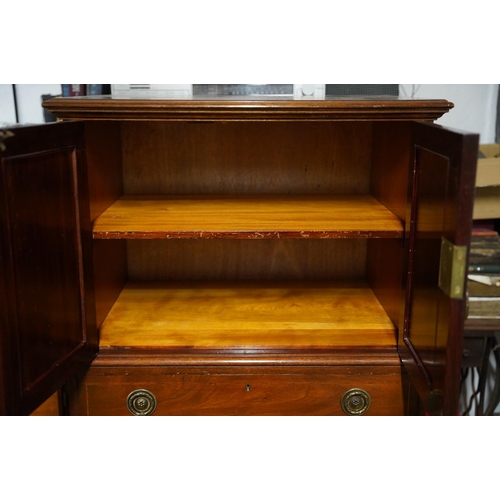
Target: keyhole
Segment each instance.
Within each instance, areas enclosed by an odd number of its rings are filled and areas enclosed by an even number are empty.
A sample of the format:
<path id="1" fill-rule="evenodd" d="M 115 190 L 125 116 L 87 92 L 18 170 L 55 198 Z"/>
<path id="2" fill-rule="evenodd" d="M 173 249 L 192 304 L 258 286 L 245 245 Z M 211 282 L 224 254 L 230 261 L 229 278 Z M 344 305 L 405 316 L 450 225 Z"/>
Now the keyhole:
<path id="1" fill-rule="evenodd" d="M 250 388 L 251 388 L 250 384 L 247 384 L 246 387 L 246 392 L 250 392 Z"/>

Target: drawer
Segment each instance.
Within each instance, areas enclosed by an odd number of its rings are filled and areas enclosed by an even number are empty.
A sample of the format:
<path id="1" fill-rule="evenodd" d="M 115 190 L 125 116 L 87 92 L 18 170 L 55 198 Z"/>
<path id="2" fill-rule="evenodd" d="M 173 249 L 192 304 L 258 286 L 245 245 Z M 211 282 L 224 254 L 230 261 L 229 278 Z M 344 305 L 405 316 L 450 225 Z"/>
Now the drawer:
<path id="1" fill-rule="evenodd" d="M 404 415 L 404 400 L 401 373 L 398 367 L 343 367 L 310 368 L 306 367 L 285 369 L 264 367 L 240 368 L 165 368 L 91 368 L 80 384 L 77 402 L 73 409 L 76 413 L 87 415 L 132 415 L 127 406 L 127 398 L 136 391 L 131 404 L 140 410 L 153 404 L 147 400 L 149 393 L 154 394 L 155 416 L 175 415 L 179 416 L 198 415 L 346 415 L 341 406 L 341 399 L 348 390 L 357 389 L 351 393 L 346 403 L 356 412 L 367 400 L 363 390 L 369 395 L 370 403 L 365 415 Z"/>

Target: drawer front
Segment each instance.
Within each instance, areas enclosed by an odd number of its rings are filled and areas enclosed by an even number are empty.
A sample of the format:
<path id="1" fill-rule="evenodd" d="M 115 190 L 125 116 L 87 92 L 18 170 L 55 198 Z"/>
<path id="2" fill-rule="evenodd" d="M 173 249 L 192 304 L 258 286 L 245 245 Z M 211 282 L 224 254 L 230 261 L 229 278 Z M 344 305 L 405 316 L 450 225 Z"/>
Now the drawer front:
<path id="1" fill-rule="evenodd" d="M 154 395 L 154 415 L 160 416 L 175 415 L 179 416 L 198 415 L 346 415 L 340 402 L 345 393 L 352 389 L 364 391 L 369 395 L 369 408 L 364 415 L 404 415 L 403 389 L 400 370 L 396 367 L 327 367 L 321 369 L 317 368 L 271 369 L 267 368 L 237 369 L 166 368 L 92 368 L 80 385 L 77 404 L 73 406 L 76 413 L 90 415 L 132 415 L 127 405 L 127 400 L 133 391 L 139 399 L 132 403 L 132 410 L 149 407 L 150 403 L 143 400 L 150 393 Z M 367 401 L 364 392 L 355 391 L 347 404 L 355 414 L 359 408 L 363 414 L 363 406 Z"/>

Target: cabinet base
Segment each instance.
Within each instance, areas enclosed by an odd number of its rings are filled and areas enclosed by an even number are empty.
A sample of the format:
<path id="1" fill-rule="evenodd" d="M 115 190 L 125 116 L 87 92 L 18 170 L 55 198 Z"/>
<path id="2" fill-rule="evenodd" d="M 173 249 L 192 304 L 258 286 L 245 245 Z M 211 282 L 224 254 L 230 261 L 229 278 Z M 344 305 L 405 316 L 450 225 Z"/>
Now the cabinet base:
<path id="1" fill-rule="evenodd" d="M 364 415 L 381 416 L 405 415 L 403 378 L 399 364 L 392 356 L 389 363 L 384 365 L 381 358 L 370 365 L 366 359 L 357 364 L 341 364 L 342 357 L 330 358 L 330 363 L 307 365 L 308 359 L 303 357 L 294 365 L 281 359 L 282 365 L 277 365 L 276 360 L 258 366 L 255 359 L 253 365 L 223 365 L 221 361 L 203 365 L 191 364 L 169 366 L 163 358 L 149 358 L 147 367 L 143 358 L 141 367 L 138 358 L 134 358 L 137 364 L 131 363 L 131 357 L 105 356 L 99 358 L 79 382 L 72 399 L 72 414 L 108 416 L 132 415 L 126 401 L 134 390 L 153 394 L 154 404 L 153 416 L 199 416 L 206 415 L 241 416 L 276 415 L 288 416 L 297 415 L 345 415 L 341 405 L 342 396 L 351 389 L 359 389 L 369 394 L 370 405 Z M 138 405 L 149 406 L 153 403 L 140 400 Z M 351 358 L 348 354 L 344 363 Z"/>

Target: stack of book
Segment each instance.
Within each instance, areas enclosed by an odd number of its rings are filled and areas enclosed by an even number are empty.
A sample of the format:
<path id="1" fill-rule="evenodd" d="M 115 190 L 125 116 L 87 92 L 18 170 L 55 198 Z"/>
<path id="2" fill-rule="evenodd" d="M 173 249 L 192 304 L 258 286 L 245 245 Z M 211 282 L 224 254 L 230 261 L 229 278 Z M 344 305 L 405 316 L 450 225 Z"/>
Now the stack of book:
<path id="1" fill-rule="evenodd" d="M 111 93 L 110 84 L 61 84 L 62 88 L 62 96 L 65 97 L 81 96 L 88 95 L 106 95 Z"/>
<path id="2" fill-rule="evenodd" d="M 483 230 L 473 232 L 471 240 L 469 268 L 468 271 L 469 319 L 500 320 L 500 239 L 498 233 L 494 231 Z"/>

